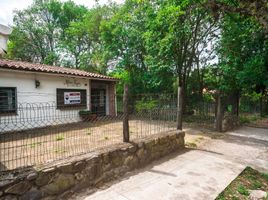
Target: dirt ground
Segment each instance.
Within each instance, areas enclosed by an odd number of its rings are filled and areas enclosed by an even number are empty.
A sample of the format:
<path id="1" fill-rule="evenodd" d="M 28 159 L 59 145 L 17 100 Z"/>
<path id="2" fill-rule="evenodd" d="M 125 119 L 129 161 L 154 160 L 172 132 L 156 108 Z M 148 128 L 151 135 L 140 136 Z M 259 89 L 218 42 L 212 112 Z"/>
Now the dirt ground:
<path id="1" fill-rule="evenodd" d="M 0 154 L 0 171 L 35 165 L 38 167 L 43 164 L 56 160 L 92 151 L 98 148 L 104 147 L 113 144 L 121 143 L 123 139 L 122 136 L 122 121 L 99 121 L 90 124 L 88 123 L 78 123 L 61 126 L 48 127 L 18 132 L 0 136 L 1 141 L 0 146 L 1 153 Z M 145 120 L 130 120 L 129 124 L 130 128 L 130 139 L 138 138 L 153 134 L 175 130 L 176 126 L 174 122 Z"/>
<path id="2" fill-rule="evenodd" d="M 90 125 L 87 123 L 72 124 L 54 127 L 49 127 L 20 132 L 7 135 L 1 135 L 0 151 L 0 171 L 10 170 L 22 167 L 32 166 L 34 165 L 40 167 L 46 163 L 50 163 L 55 160 L 58 160 L 72 156 L 94 151 L 95 149 L 122 142 L 122 121 L 100 121 Z M 223 138 L 231 140 L 230 137 L 223 133 L 217 133 L 211 130 L 211 126 L 206 126 L 202 124 L 184 123 L 183 125 L 186 132 L 185 140 L 186 144 L 186 147 L 196 149 L 201 148 L 206 149 L 210 149 L 210 146 L 216 142 L 220 149 L 228 149 L 225 144 L 220 144 Z M 176 126 L 175 122 L 160 121 L 130 120 L 130 135 L 131 139 L 138 138 L 153 134 L 175 130 Z M 232 151 L 241 151 L 238 145 L 236 149 L 230 148 Z M 231 137 L 236 137 L 235 135 Z"/>

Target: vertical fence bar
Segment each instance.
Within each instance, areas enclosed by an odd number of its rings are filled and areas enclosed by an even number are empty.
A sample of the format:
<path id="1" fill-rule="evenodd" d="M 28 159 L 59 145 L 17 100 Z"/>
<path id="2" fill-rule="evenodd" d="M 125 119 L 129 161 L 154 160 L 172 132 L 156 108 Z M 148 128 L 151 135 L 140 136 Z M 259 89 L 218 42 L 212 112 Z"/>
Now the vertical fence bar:
<path id="1" fill-rule="evenodd" d="M 177 110 L 177 130 L 182 130 L 182 89 L 179 85 L 178 90 L 178 95 Z"/>
<path id="2" fill-rule="evenodd" d="M 127 84 L 125 84 L 124 87 L 123 105 L 123 141 L 125 142 L 129 142 L 129 120 L 128 103 L 128 91 L 129 89 Z"/>
<path id="3" fill-rule="evenodd" d="M 222 103 L 222 99 L 220 94 L 219 92 L 217 99 L 217 108 L 216 112 L 217 110 L 216 115 L 216 130 L 220 132 L 222 132 L 223 115 Z"/>

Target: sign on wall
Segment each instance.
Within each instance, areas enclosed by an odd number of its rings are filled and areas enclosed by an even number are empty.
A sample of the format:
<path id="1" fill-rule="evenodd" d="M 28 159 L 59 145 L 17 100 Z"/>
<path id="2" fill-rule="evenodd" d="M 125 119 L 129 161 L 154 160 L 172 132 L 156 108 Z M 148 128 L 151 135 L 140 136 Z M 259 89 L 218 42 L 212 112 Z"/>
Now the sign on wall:
<path id="1" fill-rule="evenodd" d="M 77 80 L 73 78 L 74 79 L 66 79 L 64 84 L 68 86 L 66 87 L 81 87 L 82 84 Z"/>
<path id="2" fill-rule="evenodd" d="M 79 92 L 64 92 L 64 103 L 65 105 L 76 104 L 80 104 L 81 102 L 81 93 Z"/>

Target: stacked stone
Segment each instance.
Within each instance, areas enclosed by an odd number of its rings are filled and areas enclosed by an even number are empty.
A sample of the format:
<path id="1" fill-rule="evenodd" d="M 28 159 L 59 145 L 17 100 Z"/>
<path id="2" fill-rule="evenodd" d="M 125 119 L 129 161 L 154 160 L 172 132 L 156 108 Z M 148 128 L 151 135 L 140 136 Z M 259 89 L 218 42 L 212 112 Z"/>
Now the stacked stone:
<path id="1" fill-rule="evenodd" d="M 223 123 L 223 129 L 224 133 L 226 131 L 230 131 L 238 127 L 239 127 L 240 123 L 239 125 L 239 120 L 238 116 L 233 115 L 229 114 L 230 115 L 226 115 L 224 118 Z"/>
<path id="2" fill-rule="evenodd" d="M 100 150 L 93 155 L 91 154 L 84 155 L 73 161 L 64 162 L 42 170 L 38 171 L 31 170 L 30 172 L 20 174 L 9 179 L 1 180 L 0 183 L 0 200 L 7 199 L 32 199 L 32 200 L 45 198 L 54 199 L 63 198 L 71 194 L 72 192 L 80 190 L 83 188 L 98 187 L 125 174 L 127 172 L 143 166 L 172 152 L 178 151 L 184 148 L 184 139 L 185 133 L 176 131 L 177 132 L 164 133 L 137 140 L 130 143 L 123 143 Z"/>

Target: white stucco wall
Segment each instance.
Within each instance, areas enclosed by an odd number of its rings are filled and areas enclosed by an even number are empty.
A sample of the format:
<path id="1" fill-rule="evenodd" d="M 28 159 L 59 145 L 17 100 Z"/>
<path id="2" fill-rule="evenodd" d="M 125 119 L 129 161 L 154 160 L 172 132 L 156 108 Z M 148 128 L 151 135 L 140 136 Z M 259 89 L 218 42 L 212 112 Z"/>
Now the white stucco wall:
<path id="1" fill-rule="evenodd" d="M 75 122 L 80 120 L 78 113 L 78 109 L 69 109 L 62 110 L 56 109 L 56 89 L 87 89 L 87 109 L 89 109 L 90 100 L 89 95 L 90 97 L 90 81 L 85 78 L 81 78 L 48 74 L 29 73 L 25 72 L 0 70 L 0 87 L 17 87 L 17 94 L 18 110 L 16 115 L 0 115 L 0 133 L 6 131 L 15 129 L 19 130 L 55 124 Z M 40 87 L 36 88 L 35 85 L 35 80 L 40 81 Z"/>

